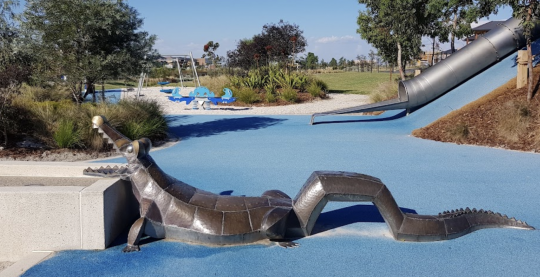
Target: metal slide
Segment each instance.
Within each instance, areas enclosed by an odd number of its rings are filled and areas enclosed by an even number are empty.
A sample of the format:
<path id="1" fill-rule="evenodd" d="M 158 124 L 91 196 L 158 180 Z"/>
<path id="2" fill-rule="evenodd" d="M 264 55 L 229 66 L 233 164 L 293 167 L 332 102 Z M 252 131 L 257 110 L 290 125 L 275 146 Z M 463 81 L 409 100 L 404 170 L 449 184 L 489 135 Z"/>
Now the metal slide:
<path id="1" fill-rule="evenodd" d="M 434 100 L 485 69 L 525 46 L 526 42 L 522 29 L 519 25 L 521 21 L 511 18 L 468 45 L 437 64 L 427 69 L 415 78 L 404 81 L 400 81 L 398 91 L 398 98 L 386 101 L 326 112 L 313 114 L 311 118 L 311 124 L 314 124 L 315 117 L 328 115 L 403 109 L 410 111 L 415 110 Z M 540 25 L 537 25 L 533 33 L 533 38 L 540 38 Z"/>

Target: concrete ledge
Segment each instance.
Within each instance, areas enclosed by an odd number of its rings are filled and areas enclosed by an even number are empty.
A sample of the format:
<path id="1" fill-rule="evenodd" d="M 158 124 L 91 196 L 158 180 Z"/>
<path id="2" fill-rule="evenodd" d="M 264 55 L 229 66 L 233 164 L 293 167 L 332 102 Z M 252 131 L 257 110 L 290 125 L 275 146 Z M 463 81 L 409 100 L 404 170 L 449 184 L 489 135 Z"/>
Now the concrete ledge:
<path id="1" fill-rule="evenodd" d="M 82 175 L 82 171 L 88 167 L 99 167 L 101 164 L 91 163 L 80 163 L 58 162 L 38 162 L 16 161 L 0 161 L 0 176 L 25 176 L 30 177 L 34 176 L 53 177 L 90 177 Z"/>
<path id="2" fill-rule="evenodd" d="M 42 261 L 46 260 L 51 256 L 53 256 L 54 252 L 46 251 L 41 252 L 35 252 L 25 257 L 7 268 L 0 272 L 0 277 L 17 277 L 23 274 L 29 269 Z"/>
<path id="3" fill-rule="evenodd" d="M 77 186 L 77 184 L 60 186 L 0 186 L 0 240 L 0 260 L 7 261 L 16 261 L 28 255 L 33 251 L 54 251 L 70 249 L 104 249 L 124 230 L 138 217 L 138 205 L 132 193 L 130 183 L 119 179 L 109 179 L 103 178 L 88 186 Z M 61 178 L 61 173 L 65 173 L 66 177 L 82 177 L 82 169 L 87 168 L 89 164 L 68 163 L 10 163 L 5 167 L 0 163 L 0 176 L 4 174 L 21 174 L 15 176 L 34 176 L 49 173 Z M 90 164 L 93 168 L 101 164 Z M 5 170 L 10 167 L 18 170 Z"/>

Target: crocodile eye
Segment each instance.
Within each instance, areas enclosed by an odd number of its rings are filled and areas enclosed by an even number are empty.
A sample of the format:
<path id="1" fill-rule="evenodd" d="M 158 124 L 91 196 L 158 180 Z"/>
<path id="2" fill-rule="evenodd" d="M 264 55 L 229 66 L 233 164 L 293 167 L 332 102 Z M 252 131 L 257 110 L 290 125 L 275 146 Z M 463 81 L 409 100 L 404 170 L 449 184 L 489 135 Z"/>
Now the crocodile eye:
<path id="1" fill-rule="evenodd" d="M 127 152 L 129 153 L 133 153 L 133 145 L 129 145 L 127 148 Z"/>

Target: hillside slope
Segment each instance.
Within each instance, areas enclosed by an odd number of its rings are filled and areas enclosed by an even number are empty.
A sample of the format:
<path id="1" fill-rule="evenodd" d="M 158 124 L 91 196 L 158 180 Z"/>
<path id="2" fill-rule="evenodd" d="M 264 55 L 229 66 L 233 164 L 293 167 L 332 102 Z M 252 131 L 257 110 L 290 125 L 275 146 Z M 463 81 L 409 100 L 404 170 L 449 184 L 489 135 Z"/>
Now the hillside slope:
<path id="1" fill-rule="evenodd" d="M 516 77 L 504 85 L 476 101 L 472 102 L 460 109 L 456 110 L 423 128 L 414 130 L 412 134 L 416 137 L 438 141 L 462 144 L 479 145 L 524 151 L 540 152 L 540 95 L 535 95 L 529 104 L 526 99 L 527 88 L 516 89 Z M 534 91 L 538 91 L 539 86 L 540 68 L 535 68 Z"/>

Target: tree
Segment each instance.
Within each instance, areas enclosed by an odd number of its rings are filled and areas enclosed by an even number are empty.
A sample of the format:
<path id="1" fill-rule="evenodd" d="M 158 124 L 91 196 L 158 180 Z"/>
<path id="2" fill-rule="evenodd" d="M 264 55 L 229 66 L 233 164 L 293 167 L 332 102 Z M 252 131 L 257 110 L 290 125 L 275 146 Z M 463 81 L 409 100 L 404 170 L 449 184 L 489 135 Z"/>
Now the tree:
<path id="1" fill-rule="evenodd" d="M 347 65 L 347 60 L 343 57 L 341 57 L 338 62 L 339 67 L 340 69 L 344 69 Z"/>
<path id="2" fill-rule="evenodd" d="M 368 54 L 369 59 L 370 71 L 372 74 L 373 72 L 373 64 L 377 55 L 376 54 L 373 50 L 370 50 Z"/>
<path id="3" fill-rule="evenodd" d="M 318 63 L 318 58 L 314 53 L 310 52 L 309 51 L 306 57 L 306 65 L 307 69 L 315 69 Z"/>
<path id="4" fill-rule="evenodd" d="M 17 50 L 17 40 L 20 34 L 18 27 L 15 23 L 14 19 L 16 15 L 13 10 L 20 3 L 15 0 L 4 0 L 0 2 L 0 131 L 3 136 L 3 145 L 7 146 L 8 142 L 8 136 L 11 131 L 15 131 L 16 123 L 15 119 L 18 115 L 12 104 L 13 100 L 20 92 L 20 87 L 22 83 L 28 79 L 30 73 L 29 58 L 25 55 Z"/>
<path id="5" fill-rule="evenodd" d="M 497 13 L 497 8 L 499 5 L 500 0 L 430 0 L 428 9 L 430 14 L 436 18 L 439 17 L 440 23 L 431 20 L 433 24 L 429 29 L 433 32 L 425 34 L 431 37 L 436 34 L 437 34 L 441 42 L 446 42 L 446 33 L 450 33 L 451 52 L 454 53 L 456 51 L 455 46 L 455 38 L 462 38 L 472 34 L 471 23 L 476 21 L 480 18 L 488 16 L 492 13 Z"/>
<path id="6" fill-rule="evenodd" d="M 445 5 L 449 1 L 445 0 L 433 0 L 428 3 L 427 14 L 427 23 L 425 33 L 425 35 L 432 39 L 432 43 L 431 48 L 432 52 L 430 66 L 434 66 L 435 47 L 436 49 L 437 39 L 441 42 L 449 42 L 449 36 L 450 30 L 447 18 L 443 12 Z M 454 44 L 452 41 L 452 47 Z"/>
<path id="7" fill-rule="evenodd" d="M 532 88 L 533 82 L 533 75 L 532 52 L 532 33 L 536 25 L 540 23 L 538 19 L 540 15 L 539 2 L 536 0 L 506 0 L 501 3 L 508 3 L 513 9 L 513 13 L 514 17 L 520 19 L 526 41 L 528 57 L 528 76 L 529 74 L 528 87 L 527 99 L 529 103 L 532 98 L 533 94 Z"/>
<path id="8" fill-rule="evenodd" d="M 268 24 L 264 25 L 261 34 L 254 35 L 251 39 L 244 39 L 239 41 L 236 49 L 226 52 L 231 66 L 236 66 L 248 69 L 256 65 L 255 54 L 258 54 L 260 59 L 267 60 L 268 62 L 273 61 L 284 64 L 287 64 L 296 54 L 304 52 L 307 42 L 303 35 L 303 32 L 298 25 L 285 22 L 282 20 L 277 24 Z"/>
<path id="9" fill-rule="evenodd" d="M 216 61 L 220 61 L 220 57 L 215 53 L 219 47 L 220 46 L 219 42 L 217 42 L 209 41 L 208 43 L 204 45 L 203 50 L 206 53 L 202 55 L 202 58 L 208 57 L 212 60 L 212 64 L 216 67 L 217 67 Z"/>
<path id="10" fill-rule="evenodd" d="M 338 65 L 337 60 L 334 58 L 333 57 L 329 63 L 329 66 L 333 68 L 331 69 L 337 69 Z"/>
<path id="11" fill-rule="evenodd" d="M 359 3 L 366 5 L 366 11 L 360 11 L 357 22 L 359 26 L 357 30 L 361 37 L 376 48 L 383 59 L 397 65 L 400 72 L 401 79 L 405 80 L 404 68 L 407 62 L 416 58 L 420 54 L 421 38 L 425 31 L 427 22 L 426 13 L 426 6 L 429 0 L 382 0 L 378 1 L 372 0 L 359 0 Z"/>
<path id="12" fill-rule="evenodd" d="M 328 63 L 325 61 L 323 60 L 325 59 L 321 59 L 320 65 L 322 69 L 323 68 L 326 69 L 324 68 L 328 67 Z"/>
<path id="13" fill-rule="evenodd" d="M 143 23 L 136 10 L 122 1 L 98 0 L 28 0 L 23 25 L 29 32 L 26 38 L 31 50 L 41 58 L 39 62 L 42 66 L 39 73 L 47 79 L 57 79 L 59 75 L 68 75 L 67 83 L 73 94 L 74 98 L 78 103 L 81 99 L 82 84 L 85 80 L 89 94 L 95 91 L 94 85 L 99 81 L 103 82 L 105 78 L 116 78 L 122 75 L 132 75 L 141 72 L 145 66 L 158 57 L 157 51 L 152 49 L 156 36 L 150 36 L 147 32 L 139 31 Z"/>
<path id="14" fill-rule="evenodd" d="M 364 72 L 364 69 L 366 57 L 365 55 L 357 55 L 358 63 L 358 71 L 360 72 Z"/>

